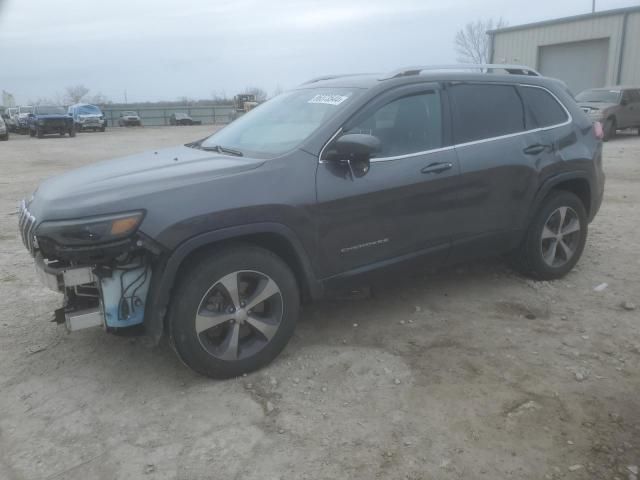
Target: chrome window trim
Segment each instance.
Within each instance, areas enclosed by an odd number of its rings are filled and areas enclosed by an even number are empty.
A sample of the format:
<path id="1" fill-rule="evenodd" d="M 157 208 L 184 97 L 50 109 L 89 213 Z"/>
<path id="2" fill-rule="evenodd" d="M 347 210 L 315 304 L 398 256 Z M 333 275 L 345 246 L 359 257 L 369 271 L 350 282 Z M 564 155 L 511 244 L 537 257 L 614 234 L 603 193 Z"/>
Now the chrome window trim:
<path id="1" fill-rule="evenodd" d="M 537 85 L 518 83 L 506 83 L 503 85 L 515 85 L 526 88 L 539 88 L 549 93 L 562 108 L 567 116 L 567 120 L 561 123 L 543 127 L 539 127 L 509 134 L 481 139 L 428 150 L 395 156 L 375 158 L 370 159 L 371 163 L 383 162 L 415 157 L 469 146 L 514 137 L 525 134 L 534 133 L 554 129 L 568 125 L 573 122 L 573 118 L 570 112 L 554 93 L 545 87 Z M 340 127 L 325 144 L 321 150 L 319 156 L 319 164 L 329 163 L 321 158 L 326 148 L 342 131 L 343 127 Z M 484 82 L 474 82 L 472 83 L 488 84 Z"/>

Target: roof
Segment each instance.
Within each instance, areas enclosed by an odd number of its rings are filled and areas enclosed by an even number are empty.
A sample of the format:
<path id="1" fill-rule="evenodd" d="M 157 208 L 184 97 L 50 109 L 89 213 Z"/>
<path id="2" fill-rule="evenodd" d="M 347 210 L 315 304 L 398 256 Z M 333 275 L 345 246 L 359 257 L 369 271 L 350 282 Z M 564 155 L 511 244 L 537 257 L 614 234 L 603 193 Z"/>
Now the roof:
<path id="1" fill-rule="evenodd" d="M 577 15 L 559 18 L 536 22 L 497 29 L 487 31 L 487 34 L 492 35 L 507 32 L 540 27 L 571 22 L 608 16 L 624 14 L 634 12 L 640 12 L 640 6 L 635 6 L 633 7 L 629 7 L 607 10 L 591 13 Z"/>
<path id="2" fill-rule="evenodd" d="M 300 85 L 295 89 L 330 88 L 354 88 L 365 89 L 380 88 L 385 89 L 391 86 L 419 83 L 445 81 L 478 81 L 482 82 L 491 81 L 506 83 L 526 83 L 540 85 L 546 84 L 551 80 L 547 77 L 516 74 L 482 73 L 475 73 L 456 71 L 425 71 L 420 74 L 403 76 L 385 79 L 380 78 L 381 74 L 351 75 L 333 77 Z"/>

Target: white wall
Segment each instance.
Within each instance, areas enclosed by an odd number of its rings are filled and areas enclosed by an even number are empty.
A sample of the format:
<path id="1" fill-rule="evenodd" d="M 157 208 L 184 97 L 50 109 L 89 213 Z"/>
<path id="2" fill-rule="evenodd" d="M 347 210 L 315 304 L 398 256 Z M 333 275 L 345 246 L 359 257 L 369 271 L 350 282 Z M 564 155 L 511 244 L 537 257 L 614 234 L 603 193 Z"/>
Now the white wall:
<path id="1" fill-rule="evenodd" d="M 622 41 L 623 21 L 624 13 L 618 14 L 545 25 L 517 30 L 494 33 L 494 49 L 493 62 L 498 63 L 513 63 L 522 64 L 539 69 L 539 47 L 549 45 L 593 39 L 604 38 L 609 38 L 608 64 L 603 66 L 606 70 L 605 78 L 606 84 L 613 85 L 617 83 L 618 66 Z M 628 15 L 622 74 L 622 83 L 629 84 L 640 84 L 640 12 L 630 12 Z"/>

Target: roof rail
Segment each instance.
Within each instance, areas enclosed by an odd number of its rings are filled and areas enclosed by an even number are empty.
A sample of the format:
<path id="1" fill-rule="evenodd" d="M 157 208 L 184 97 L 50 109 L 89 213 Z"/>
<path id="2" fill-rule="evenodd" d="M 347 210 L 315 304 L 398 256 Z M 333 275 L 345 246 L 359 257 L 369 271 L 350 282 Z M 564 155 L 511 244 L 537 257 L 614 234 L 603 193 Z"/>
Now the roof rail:
<path id="1" fill-rule="evenodd" d="M 338 78 L 358 76 L 365 75 L 372 75 L 369 73 L 355 73 L 351 74 L 343 74 L 331 75 L 327 75 L 316 77 L 302 83 L 301 85 L 305 85 L 315 83 L 326 80 L 330 80 Z"/>
<path id="2" fill-rule="evenodd" d="M 539 72 L 529 67 L 521 65 L 503 64 L 456 64 L 452 65 L 440 65 L 414 66 L 402 68 L 388 73 L 379 79 L 384 80 L 406 76 L 419 75 L 422 71 L 445 70 L 479 70 L 483 73 L 489 73 L 495 70 L 503 70 L 510 74 L 526 75 L 531 76 L 542 76 Z"/>

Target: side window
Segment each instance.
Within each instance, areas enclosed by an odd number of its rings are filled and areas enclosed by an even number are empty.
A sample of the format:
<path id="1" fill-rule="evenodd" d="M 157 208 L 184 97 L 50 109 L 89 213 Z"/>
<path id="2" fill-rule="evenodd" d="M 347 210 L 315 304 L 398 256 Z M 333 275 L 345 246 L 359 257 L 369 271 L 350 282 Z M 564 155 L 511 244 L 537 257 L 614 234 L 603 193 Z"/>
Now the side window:
<path id="1" fill-rule="evenodd" d="M 629 104 L 633 102 L 632 96 L 630 90 L 624 90 L 622 96 L 622 102 L 628 105 Z"/>
<path id="2" fill-rule="evenodd" d="M 631 103 L 640 103 L 640 90 L 631 90 L 630 93 L 631 99 Z"/>
<path id="3" fill-rule="evenodd" d="M 380 158 L 414 153 L 442 147 L 442 125 L 440 95 L 436 90 L 397 99 L 381 107 L 344 133 L 363 133 L 373 135 L 380 139 L 382 146 L 382 151 L 375 156 Z"/>
<path id="4" fill-rule="evenodd" d="M 514 86 L 506 85 L 482 84 L 464 84 L 452 86 L 451 95 L 453 102 L 454 136 L 456 143 L 462 143 L 520 132 L 525 130 L 524 111 L 521 99 Z"/>
<path id="5" fill-rule="evenodd" d="M 522 96 L 532 121 L 532 127 L 536 128 L 547 127 L 564 123 L 568 118 L 567 113 L 554 97 L 545 90 L 541 88 L 524 86 L 521 90 Z"/>

